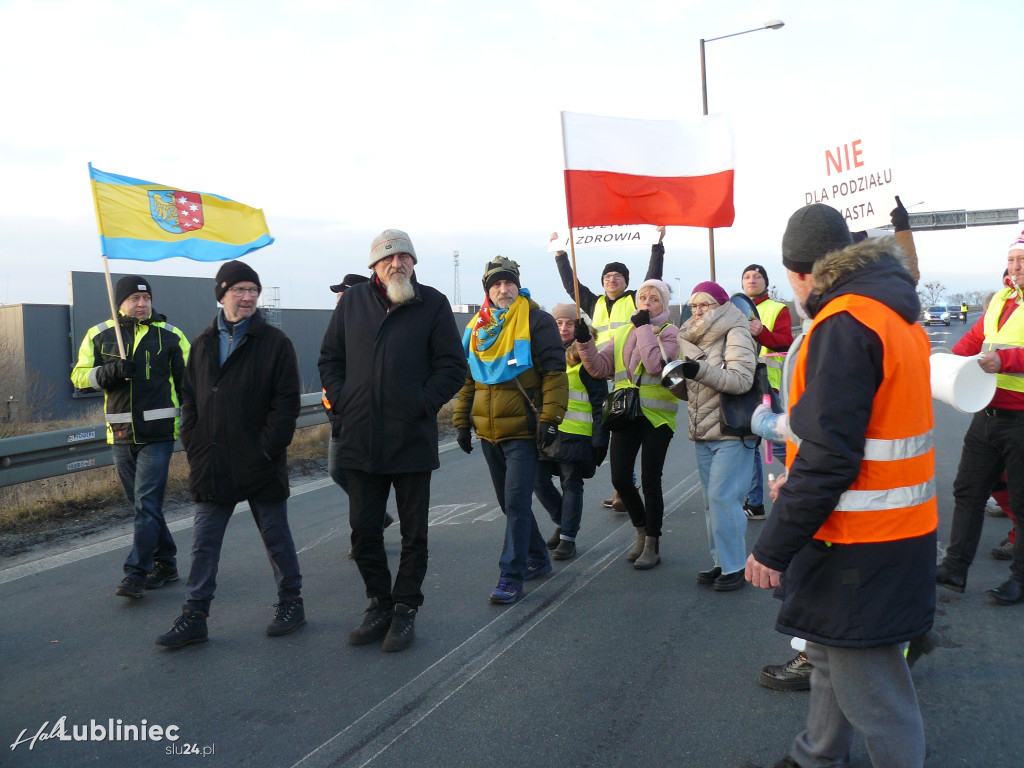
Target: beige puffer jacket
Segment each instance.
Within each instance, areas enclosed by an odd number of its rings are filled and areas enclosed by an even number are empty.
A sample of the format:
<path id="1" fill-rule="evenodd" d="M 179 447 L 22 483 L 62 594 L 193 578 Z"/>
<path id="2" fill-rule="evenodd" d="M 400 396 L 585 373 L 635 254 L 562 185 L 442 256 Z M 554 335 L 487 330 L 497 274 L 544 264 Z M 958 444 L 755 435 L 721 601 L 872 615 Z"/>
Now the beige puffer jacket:
<path id="1" fill-rule="evenodd" d="M 687 357 L 701 364 L 695 379 L 687 380 L 689 426 L 689 439 L 706 441 L 737 440 L 741 438 L 723 435 L 720 428 L 720 393 L 740 394 L 751 389 L 756 361 L 756 345 L 750 333 L 749 322 L 735 305 L 727 303 L 698 318 L 691 317 L 679 331 L 679 359 Z"/>

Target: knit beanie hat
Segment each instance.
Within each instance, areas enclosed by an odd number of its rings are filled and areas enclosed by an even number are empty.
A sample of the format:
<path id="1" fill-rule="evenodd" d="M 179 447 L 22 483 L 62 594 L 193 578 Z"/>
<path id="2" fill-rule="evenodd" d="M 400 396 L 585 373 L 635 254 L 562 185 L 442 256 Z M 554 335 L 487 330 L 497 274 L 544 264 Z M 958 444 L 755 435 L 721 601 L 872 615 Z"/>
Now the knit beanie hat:
<path id="1" fill-rule="evenodd" d="M 729 297 L 725 290 L 717 283 L 712 281 L 705 281 L 696 285 L 691 292 L 691 295 L 699 293 L 705 293 L 712 297 L 719 305 L 723 305 L 729 302 Z"/>
<path id="2" fill-rule="evenodd" d="M 261 292 L 262 288 L 258 275 L 252 267 L 241 261 L 233 260 L 224 263 L 218 271 L 216 276 L 215 291 L 216 299 L 220 302 L 229 288 L 237 283 L 246 281 L 255 283 Z"/>
<path id="3" fill-rule="evenodd" d="M 659 291 L 661 298 L 664 312 L 670 308 L 670 297 L 671 291 L 668 285 L 663 281 L 656 279 L 650 279 L 643 282 L 639 287 L 636 294 L 638 298 L 642 290 L 646 287 L 654 287 Z"/>
<path id="4" fill-rule="evenodd" d="M 150 284 L 145 278 L 137 275 L 128 275 L 119 279 L 115 287 L 115 307 L 119 308 L 124 301 L 131 295 L 138 292 L 149 292 L 151 300 L 153 293 Z"/>
<path id="5" fill-rule="evenodd" d="M 372 241 L 368 267 L 372 268 L 377 262 L 384 258 L 389 258 L 398 253 L 408 253 L 412 258 L 414 265 L 418 263 L 415 251 L 408 234 L 403 231 L 395 229 L 387 229 L 382 232 Z"/>
<path id="6" fill-rule="evenodd" d="M 629 271 L 625 264 L 618 262 L 612 262 L 605 265 L 601 275 L 603 283 L 604 275 L 610 272 L 617 272 L 622 275 L 625 280 L 626 285 L 628 286 L 629 280 Z"/>
<path id="7" fill-rule="evenodd" d="M 366 276 L 357 274 L 346 274 L 341 283 L 329 286 L 332 292 L 341 293 L 359 283 L 366 282 L 370 279 Z"/>
<path id="8" fill-rule="evenodd" d="M 764 267 L 758 264 L 751 264 L 745 268 L 741 274 L 741 279 L 748 271 L 758 271 L 764 279 L 766 291 L 769 284 L 769 279 L 766 271 Z"/>
<path id="9" fill-rule="evenodd" d="M 853 243 L 846 221 L 840 212 L 829 206 L 819 203 L 800 208 L 789 219 L 782 243 L 782 260 L 785 267 L 791 271 L 803 274 L 812 274 L 814 263 L 831 251 L 839 250 Z"/>
<path id="10" fill-rule="evenodd" d="M 486 265 L 484 274 L 482 280 L 483 286 L 485 291 L 489 291 L 490 287 L 500 280 L 509 280 L 515 283 L 516 287 L 521 289 L 520 276 L 520 266 L 514 261 L 499 255 L 493 260 Z"/>
<path id="11" fill-rule="evenodd" d="M 1017 250 L 1024 250 L 1024 232 L 1022 232 L 1010 246 L 1009 251 L 1010 252 Z"/>
<path id="12" fill-rule="evenodd" d="M 556 319 L 565 318 L 575 321 L 576 319 L 576 306 L 572 303 L 557 303 L 551 311 L 551 315 Z"/>

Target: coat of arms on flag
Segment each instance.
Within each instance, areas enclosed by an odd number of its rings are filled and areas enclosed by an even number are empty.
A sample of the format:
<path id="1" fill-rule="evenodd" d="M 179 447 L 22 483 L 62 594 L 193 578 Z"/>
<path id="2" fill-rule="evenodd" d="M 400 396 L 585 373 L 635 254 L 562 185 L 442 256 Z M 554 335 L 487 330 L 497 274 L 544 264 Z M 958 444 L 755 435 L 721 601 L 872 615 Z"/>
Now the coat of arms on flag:
<path id="1" fill-rule="evenodd" d="M 204 224 L 201 194 L 176 190 L 150 190 L 148 194 L 150 203 L 150 212 L 154 221 L 163 229 L 174 234 L 181 234 L 185 232 L 192 232 L 202 229 Z"/>

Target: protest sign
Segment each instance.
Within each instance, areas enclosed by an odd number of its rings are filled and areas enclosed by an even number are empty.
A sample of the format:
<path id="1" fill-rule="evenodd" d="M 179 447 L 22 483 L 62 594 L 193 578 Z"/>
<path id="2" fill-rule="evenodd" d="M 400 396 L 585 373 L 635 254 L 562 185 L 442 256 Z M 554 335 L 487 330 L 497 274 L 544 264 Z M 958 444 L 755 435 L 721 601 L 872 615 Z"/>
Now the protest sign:
<path id="1" fill-rule="evenodd" d="M 631 225 L 580 227 L 571 230 L 575 249 L 632 245 L 648 245 L 657 243 L 659 238 L 658 228 L 653 225 L 635 224 Z M 567 235 L 551 240 L 547 252 L 570 251 L 570 239 Z"/>

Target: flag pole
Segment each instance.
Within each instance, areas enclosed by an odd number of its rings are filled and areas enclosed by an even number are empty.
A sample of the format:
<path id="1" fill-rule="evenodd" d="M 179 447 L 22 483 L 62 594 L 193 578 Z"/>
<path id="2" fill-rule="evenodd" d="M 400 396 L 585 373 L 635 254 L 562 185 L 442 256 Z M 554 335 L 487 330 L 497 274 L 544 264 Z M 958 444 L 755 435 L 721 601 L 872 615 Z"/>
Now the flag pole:
<path id="1" fill-rule="evenodd" d="M 114 297 L 107 256 L 104 252 L 102 255 L 106 284 L 115 333 L 121 359 L 126 359 L 125 347 L 120 330 L 117 312 L 114 302 Z M 105 242 L 96 186 L 93 178 L 91 161 L 89 162 L 90 184 L 92 191 L 102 249 L 101 250 L 105 251 Z"/>
<path id="2" fill-rule="evenodd" d="M 573 275 L 574 293 L 577 320 L 581 319 L 579 288 L 578 278 L 575 255 L 573 227 L 573 218 L 570 199 L 569 186 L 570 188 L 566 150 L 565 131 L 564 112 L 561 112 L 561 117 L 563 144 L 563 156 L 565 168 L 563 177 L 566 199 L 566 205 L 569 233 L 571 260 L 571 266 Z"/>

